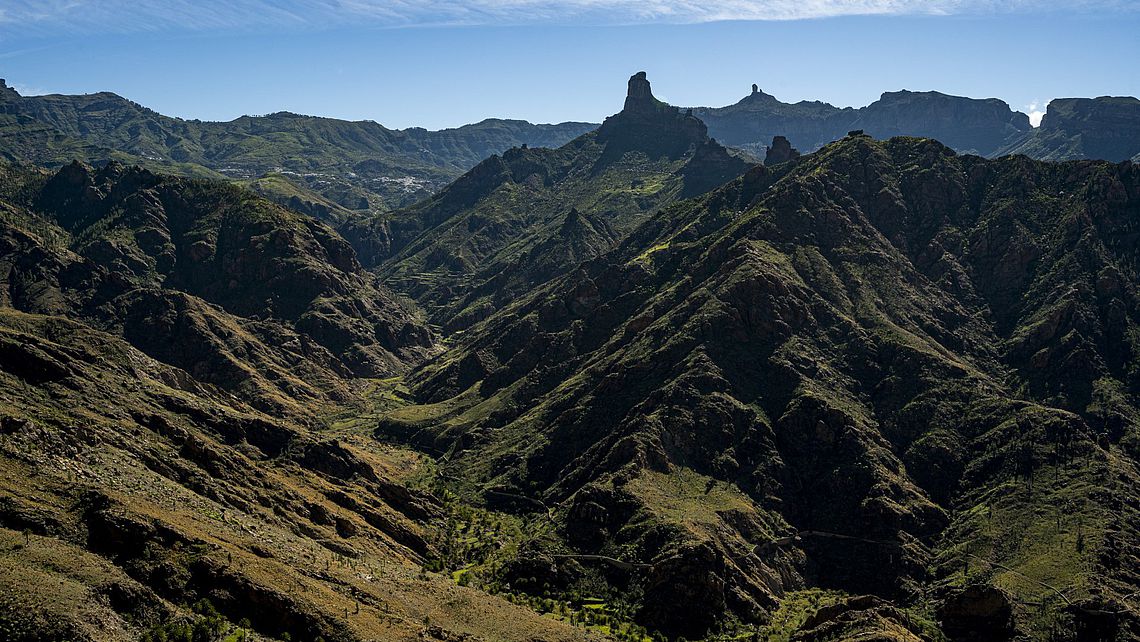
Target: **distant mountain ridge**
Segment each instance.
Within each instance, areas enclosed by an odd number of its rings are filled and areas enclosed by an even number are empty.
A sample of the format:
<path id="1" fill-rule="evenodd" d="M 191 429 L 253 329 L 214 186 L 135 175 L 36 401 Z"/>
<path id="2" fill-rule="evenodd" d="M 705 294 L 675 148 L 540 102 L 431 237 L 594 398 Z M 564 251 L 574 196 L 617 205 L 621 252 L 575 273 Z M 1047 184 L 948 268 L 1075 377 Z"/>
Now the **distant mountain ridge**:
<path id="1" fill-rule="evenodd" d="M 270 198 L 303 209 L 317 202 L 347 211 L 388 211 L 429 197 L 486 158 L 514 147 L 558 147 L 599 126 L 591 122 L 544 124 L 494 118 L 456 128 L 432 131 L 416 127 L 396 131 L 372 121 L 347 121 L 282 111 L 262 116 L 244 116 L 224 123 L 171 118 L 110 92 L 79 95 L 22 96 L 0 79 L 0 158 L 60 167 L 76 159 L 99 164 L 111 159 L 184 175 L 251 181 L 272 174 L 309 193 L 298 200 L 296 190 L 258 190 Z M 857 129 L 881 139 L 901 135 L 935 138 L 956 151 L 991 157 L 1021 153 L 1040 160 L 1099 159 L 1115 161 L 1140 158 L 1140 102 L 1133 98 L 1057 99 L 1040 129 L 1031 128 L 1028 117 L 999 99 L 974 99 L 933 92 L 896 91 L 884 93 L 878 101 L 861 108 L 840 108 L 821 101 L 783 102 L 754 86 L 750 94 L 731 106 L 691 108 L 691 114 L 705 123 L 710 138 L 761 157 L 774 136 L 785 136 L 797 149 L 808 153 Z M 343 213 L 326 221 L 338 226 L 346 217 Z"/>
<path id="2" fill-rule="evenodd" d="M 820 101 L 783 102 L 753 86 L 752 93 L 733 105 L 718 108 L 694 107 L 692 113 L 708 125 L 709 133 L 720 142 L 762 155 L 769 140 L 783 135 L 798 149 L 810 153 L 856 129 L 880 139 L 904 135 L 936 139 L 958 152 L 993 157 L 1021 153 L 1039 160 L 1097 159 L 1115 161 L 1128 160 L 1140 155 L 1140 101 L 1134 98 L 1057 99 L 1051 102 L 1041 128 L 1032 128 L 1028 115 L 1011 109 L 1007 103 L 998 99 L 974 99 L 933 92 L 898 91 L 883 93 L 879 100 L 862 108 L 840 108 Z"/>
<path id="3" fill-rule="evenodd" d="M 78 159 L 97 162 L 113 159 L 135 162 L 166 171 L 250 180 L 269 173 L 281 173 L 349 209 L 384 209 L 410 203 L 431 194 L 486 157 L 519 145 L 558 146 L 595 127 L 588 123 L 533 124 L 516 120 L 490 119 L 458 128 L 432 131 L 420 128 L 393 131 L 373 121 L 349 121 L 281 112 L 260 116 L 243 116 L 228 122 L 189 120 L 165 116 L 111 92 L 79 95 L 22 96 L 0 80 L 0 116 L 5 135 L 0 138 L 0 157 L 59 165 Z M 27 136 L 42 131 L 30 142 Z"/>
<path id="4" fill-rule="evenodd" d="M 999 154 L 1023 154 L 1042 160 L 1067 160 L 1079 158 L 1099 158 L 1113 161 L 1132 160 L 1140 163 L 1140 100 L 1133 97 L 1104 97 L 1094 98 L 1064 98 L 1051 101 L 1039 127 L 1030 135 L 1000 150 Z"/>

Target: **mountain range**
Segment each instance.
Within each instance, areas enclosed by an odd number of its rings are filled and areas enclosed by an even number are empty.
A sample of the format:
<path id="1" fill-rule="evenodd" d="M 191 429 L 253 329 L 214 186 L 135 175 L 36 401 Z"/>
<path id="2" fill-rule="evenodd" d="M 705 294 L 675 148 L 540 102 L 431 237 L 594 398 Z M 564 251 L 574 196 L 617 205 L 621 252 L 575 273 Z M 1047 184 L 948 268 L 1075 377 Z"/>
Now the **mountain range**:
<path id="1" fill-rule="evenodd" d="M 111 158 L 179 174 L 250 181 L 271 199 L 319 209 L 380 212 L 409 205 L 434 193 L 489 156 L 520 146 L 556 148 L 599 125 L 579 121 L 547 125 L 493 118 L 454 129 L 431 131 L 420 128 L 393 131 L 371 121 L 355 122 L 280 112 L 263 116 L 245 116 L 225 123 L 168 117 L 114 94 L 21 96 L 0 79 L 0 157 L 58 166 L 77 158 L 98 164 Z M 888 91 L 877 101 L 863 108 L 839 108 L 816 100 L 787 104 L 753 86 L 751 93 L 736 104 L 720 108 L 694 107 L 691 112 L 706 124 L 713 139 L 762 158 L 773 137 L 784 136 L 798 149 L 810 152 L 857 129 L 880 139 L 903 135 L 935 138 L 959 152 L 992 157 L 1017 153 L 1044 160 L 1097 159 L 1116 161 L 1140 158 L 1140 101 L 1134 98 L 1057 99 L 1051 102 L 1039 128 L 1030 127 L 1028 116 L 997 99 L 972 99 L 934 92 Z"/>
<path id="2" fill-rule="evenodd" d="M 1000 102 L 901 92 L 860 110 L 782 103 L 760 92 L 721 110 L 675 108 L 655 98 L 645 72 L 631 76 L 622 109 L 599 125 L 462 127 L 428 156 L 407 155 L 403 143 L 443 134 L 280 114 L 215 124 L 165 118 L 113 95 L 22 97 L 8 90 L 0 107 L 0 286 L 0 629 L 7 640 L 547 640 L 923 640 L 1122 640 L 1140 638 L 1140 227 L 1140 165 L 1083 158 L 1061 162 L 998 153 L 1018 146 L 1066 158 L 1132 150 L 1134 99 L 1056 100 L 1037 130 Z M 370 205 L 339 200 L 339 188 L 272 169 L 287 165 L 340 173 L 375 159 L 377 176 L 456 176 L 413 203 L 352 183 Z M 948 139 L 889 135 L 915 125 Z M 516 138 L 567 136 L 555 149 Z"/>
<path id="3" fill-rule="evenodd" d="M 166 171 L 213 178 L 252 179 L 271 174 L 280 175 L 348 209 L 383 210 L 398 204 L 409 204 L 439 189 L 486 157 L 517 145 L 558 146 L 596 126 L 585 123 L 535 125 L 524 121 L 493 119 L 455 129 L 431 131 L 420 128 L 394 131 L 371 121 L 354 122 L 280 112 L 263 116 L 245 116 L 225 123 L 167 117 L 110 92 L 79 95 L 21 96 L 0 79 L 0 131 L 4 132 L 0 157 L 57 166 L 78 157 L 97 164 L 112 158 Z"/>
<path id="4" fill-rule="evenodd" d="M 800 150 L 813 151 L 844 136 L 848 131 L 861 130 L 874 137 L 913 136 L 935 138 L 958 152 L 990 157 L 1020 154 L 1043 160 L 1099 159 L 1113 161 L 1140 160 L 1140 100 L 1130 97 L 1071 98 L 1051 100 L 1039 128 L 1032 128 L 1028 116 L 998 99 L 979 100 L 931 92 L 900 91 L 883 93 L 879 100 L 863 108 L 840 108 L 818 101 L 785 103 L 753 86 L 751 94 L 734 105 L 718 108 L 694 108 L 692 113 L 707 123 L 711 135 L 722 143 L 762 154 L 769 140 L 782 135 Z"/>

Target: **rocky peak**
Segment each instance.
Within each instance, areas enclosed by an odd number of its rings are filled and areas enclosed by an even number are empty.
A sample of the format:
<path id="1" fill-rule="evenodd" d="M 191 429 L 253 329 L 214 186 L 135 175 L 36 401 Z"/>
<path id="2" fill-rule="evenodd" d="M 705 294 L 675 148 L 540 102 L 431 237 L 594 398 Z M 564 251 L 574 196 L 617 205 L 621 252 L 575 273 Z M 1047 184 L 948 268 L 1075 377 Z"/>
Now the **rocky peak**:
<path id="1" fill-rule="evenodd" d="M 778 135 L 773 138 L 772 143 L 767 149 L 764 164 L 769 166 L 788 161 L 799 157 L 800 153 L 797 149 L 793 148 L 790 142 L 785 136 Z"/>
<path id="2" fill-rule="evenodd" d="M 666 156 L 675 158 L 707 139 L 707 128 L 700 119 L 692 115 L 691 111 L 684 112 L 655 98 L 645 72 L 638 72 L 629 79 L 627 97 L 622 111 L 606 119 L 598 130 L 598 139 L 608 145 L 608 157 L 616 158 L 626 151 L 639 150 L 656 157 Z"/>
<path id="3" fill-rule="evenodd" d="M 653 95 L 650 82 L 648 81 L 646 72 L 640 71 L 635 74 L 629 79 L 628 84 L 627 96 L 625 101 L 624 110 L 629 111 L 652 111 L 658 102 Z"/>
<path id="4" fill-rule="evenodd" d="M 563 220 L 561 231 L 565 233 L 580 229 L 588 224 L 584 216 L 576 207 L 572 207 Z"/>
<path id="5" fill-rule="evenodd" d="M 766 109 L 779 102 L 776 98 L 760 89 L 759 85 L 755 83 L 751 85 L 751 93 L 740 100 L 736 105 L 740 105 L 747 108 L 749 107 Z"/>

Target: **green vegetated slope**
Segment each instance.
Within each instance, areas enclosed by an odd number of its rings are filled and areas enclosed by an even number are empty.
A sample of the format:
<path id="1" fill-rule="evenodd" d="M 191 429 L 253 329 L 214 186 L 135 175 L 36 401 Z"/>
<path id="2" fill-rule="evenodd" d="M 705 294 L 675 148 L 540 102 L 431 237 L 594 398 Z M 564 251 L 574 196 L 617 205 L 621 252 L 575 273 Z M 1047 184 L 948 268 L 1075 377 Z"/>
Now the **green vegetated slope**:
<path id="1" fill-rule="evenodd" d="M 163 175 L 118 163 L 47 170 L 0 164 L 0 578 L 0 630 L 6 639 L 547 640 L 605 639 L 814 640 L 1130 639 L 1140 635 L 1138 613 L 1137 252 L 1140 175 L 1135 165 L 960 156 L 931 139 L 849 136 L 814 153 L 765 168 L 711 141 L 701 120 L 654 99 L 644 74 L 637 74 L 621 114 L 558 149 L 516 148 L 482 162 L 434 197 L 393 213 L 364 210 L 283 170 L 257 174 L 240 184 Z M 24 152 L 79 149 L 89 134 L 28 126 L 27 114 L 3 111 Z M 153 135 L 174 142 L 178 132 L 121 129 L 107 116 L 113 155 L 137 154 Z M 319 136 L 335 148 L 343 131 L 334 121 Z"/>
<path id="2" fill-rule="evenodd" d="M 77 159 L 95 162 L 115 158 L 182 174 L 251 179 L 273 172 L 348 209 L 381 211 L 428 196 L 489 155 L 522 144 L 557 146 L 595 127 L 589 123 L 533 124 L 524 121 L 493 119 L 454 129 L 431 131 L 423 129 L 391 130 L 371 121 L 347 121 L 281 112 L 262 116 L 245 116 L 224 123 L 170 118 L 110 92 L 80 95 L 21 96 L 0 82 L 0 113 L 12 123 L 1 121 L 0 154 L 10 159 L 61 165 Z M 30 142 L 48 139 L 53 144 L 39 147 Z"/>
<path id="3" fill-rule="evenodd" d="M 12 168 L 7 172 L 21 199 L 7 206 L 49 231 L 56 244 L 46 255 L 42 243 L 13 226 L 6 235 L 5 263 L 10 266 L 8 303 L 27 312 L 67 315 L 121 334 L 143 350 L 202 379 L 254 397 L 253 390 L 279 392 L 283 406 L 298 402 L 317 380 L 393 374 L 433 351 L 434 336 L 418 317 L 361 268 L 349 244 L 323 224 L 225 183 L 168 177 L 112 163 L 98 170 L 74 162 L 52 175 Z M 297 380 L 289 373 L 313 370 Z"/>
<path id="4" fill-rule="evenodd" d="M 0 568 L 0 635 L 7 640 L 218 640 L 227 635 L 280 640 L 400 640 L 473 636 L 486 640 L 583 639 L 584 633 L 482 592 L 458 586 L 449 578 L 422 573 L 423 561 L 438 556 L 432 534 L 447 513 L 435 497 L 407 485 L 428 465 L 420 456 L 353 437 L 328 438 L 301 419 L 261 413 L 230 394 L 194 380 L 187 372 L 162 364 L 111 335 L 58 316 L 31 315 L 6 308 L 0 311 Z"/>
<path id="5" fill-rule="evenodd" d="M 575 640 L 589 635 L 505 600 L 422 571 L 426 561 L 440 557 L 435 533 L 447 521 L 448 507 L 428 491 L 433 462 L 409 450 L 382 446 L 358 434 L 330 431 L 323 417 L 358 406 L 365 376 L 398 373 L 436 350 L 436 336 L 359 266 L 348 244 L 324 225 L 227 183 L 162 176 L 112 163 L 99 170 L 73 163 L 53 174 L 26 167 L 0 166 L 0 486 L 0 637 L 6 640 L 319 640 L 418 639 Z"/>
<path id="6" fill-rule="evenodd" d="M 770 626 L 784 601 L 811 587 L 880 596 L 880 602 L 840 599 L 799 622 L 800 640 L 878 631 L 879 639 L 921 638 L 934 621 L 952 639 L 1112 635 L 1137 636 L 1137 373 L 1136 221 L 1140 211 L 1140 171 L 1130 163 L 1037 163 L 1020 156 L 992 161 L 957 154 L 933 140 L 851 136 L 797 161 L 752 171 L 712 192 L 662 209 L 611 250 L 509 304 L 453 340 L 453 346 L 406 377 L 409 392 L 418 402 L 382 413 L 376 433 L 443 454 L 443 472 L 470 496 L 552 520 L 554 535 L 533 538 L 517 562 L 488 571 L 492 580 L 568 596 L 582 592 L 580 567 L 605 556 L 634 570 L 603 570 L 609 585 L 633 596 L 636 621 L 668 634 L 701 637 L 731 621 Z"/>
<path id="7" fill-rule="evenodd" d="M 387 282 L 422 303 L 433 321 L 450 330 L 461 330 L 544 282 L 610 249 L 618 240 L 660 208 L 675 201 L 700 194 L 742 174 L 752 163 L 709 139 L 704 126 L 698 119 L 656 100 L 643 73 L 632 77 L 623 111 L 607 119 L 601 127 L 557 149 L 515 148 L 487 159 L 440 193 L 412 207 L 392 213 L 383 229 L 394 255 L 378 267 Z"/>

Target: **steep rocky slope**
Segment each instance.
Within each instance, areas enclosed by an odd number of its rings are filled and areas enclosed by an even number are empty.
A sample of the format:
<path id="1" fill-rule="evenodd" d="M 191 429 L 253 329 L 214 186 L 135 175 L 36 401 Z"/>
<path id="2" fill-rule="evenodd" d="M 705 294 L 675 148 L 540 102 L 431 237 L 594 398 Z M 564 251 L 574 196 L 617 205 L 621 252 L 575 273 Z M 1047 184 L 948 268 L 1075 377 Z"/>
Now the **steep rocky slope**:
<path id="1" fill-rule="evenodd" d="M 389 411 L 378 422 L 377 434 L 447 454 L 444 470 L 474 497 L 555 520 L 558 537 L 535 538 L 518 564 L 487 572 L 501 580 L 554 592 L 581 590 L 566 554 L 617 560 L 607 580 L 637 595 L 639 621 L 673 635 L 704 636 L 727 612 L 745 622 L 773 623 L 772 613 L 809 586 L 870 594 L 894 603 L 842 601 L 802 621 L 805 640 L 863 628 L 887 639 L 916 639 L 933 620 L 954 639 L 995 639 L 1140 634 L 1135 597 L 1138 496 L 1137 320 L 1135 219 L 1140 215 L 1140 172 L 1132 164 L 1035 162 L 1019 157 L 990 161 L 956 154 L 932 140 L 853 136 L 773 170 L 761 167 L 707 195 L 663 209 L 612 250 L 519 299 L 455 339 L 453 347 L 406 379 L 417 404 Z"/>
<path id="2" fill-rule="evenodd" d="M 312 400 L 344 398 L 347 377 L 393 375 L 434 350 L 434 337 L 430 330 L 360 267 L 350 246 L 326 226 L 224 183 L 166 177 L 112 163 L 98 170 L 74 162 L 49 176 L 33 170 L 7 169 L 5 179 L 12 199 L 4 205 L 10 224 L 3 229 L 3 287 L 0 302 L 26 312 L 67 316 L 121 336 L 152 357 L 190 372 L 196 379 L 220 386 L 263 408 L 288 409 Z M 30 220 L 42 237 L 23 230 Z M 55 241 L 45 246 L 42 234 Z"/>
<path id="3" fill-rule="evenodd" d="M 656 100 L 643 71 L 631 78 L 623 111 L 607 119 L 597 131 L 586 134 L 557 149 L 515 148 L 487 159 L 440 193 L 408 209 L 395 212 L 382 225 L 382 235 L 389 240 L 394 255 L 379 266 L 379 272 L 393 286 L 424 304 L 432 320 L 451 330 L 464 328 L 538 285 L 609 249 L 615 241 L 657 210 L 673 201 L 703 193 L 743 173 L 751 164 L 710 139 L 700 120 Z"/>
<path id="4" fill-rule="evenodd" d="M 432 460 L 410 451 L 384 446 L 328 419 L 359 406 L 364 375 L 397 373 L 434 351 L 434 335 L 360 268 L 348 244 L 323 225 L 227 184 L 162 176 L 112 163 L 98 170 L 74 163 L 51 175 L 32 169 L 0 165 L 0 550 L 0 637 L 6 640 L 215 640 L 219 639 L 342 640 L 579 640 L 590 635 L 498 597 L 456 585 L 451 578 L 423 571 L 447 543 L 438 537 L 455 518 L 455 508 L 430 491 Z M 503 538 L 504 525 L 488 521 L 478 527 Z"/>
<path id="5" fill-rule="evenodd" d="M 933 140 L 852 135 L 801 156 L 795 139 L 774 140 L 766 167 L 713 141 L 701 119 L 654 99 L 645 74 L 636 74 L 621 112 L 559 149 L 514 148 L 486 159 L 431 199 L 392 213 L 363 212 L 282 172 L 258 176 L 248 186 L 156 174 L 140 167 L 71 163 L 53 171 L 0 164 L 0 549 L 0 638 L 22 640 L 218 639 L 513 641 L 699 639 L 718 640 L 1116 640 L 1140 637 L 1140 468 L 1140 299 L 1136 290 L 1140 172 L 1132 163 L 1048 162 L 962 155 Z M 18 112 L 0 110 L 0 132 L 23 153 L 73 153 L 89 143 Z M 879 126 L 894 127 L 912 113 L 985 112 L 998 132 L 1002 106 L 908 94 L 886 97 Z M 106 132 L 147 141 L 153 132 L 113 126 L 117 96 L 83 102 Z M 321 127 L 330 150 L 340 145 L 341 125 L 278 114 L 248 126 Z M 1100 112 L 1075 104 L 1053 114 L 1068 129 Z M 805 119 L 827 107 L 800 104 Z"/>

